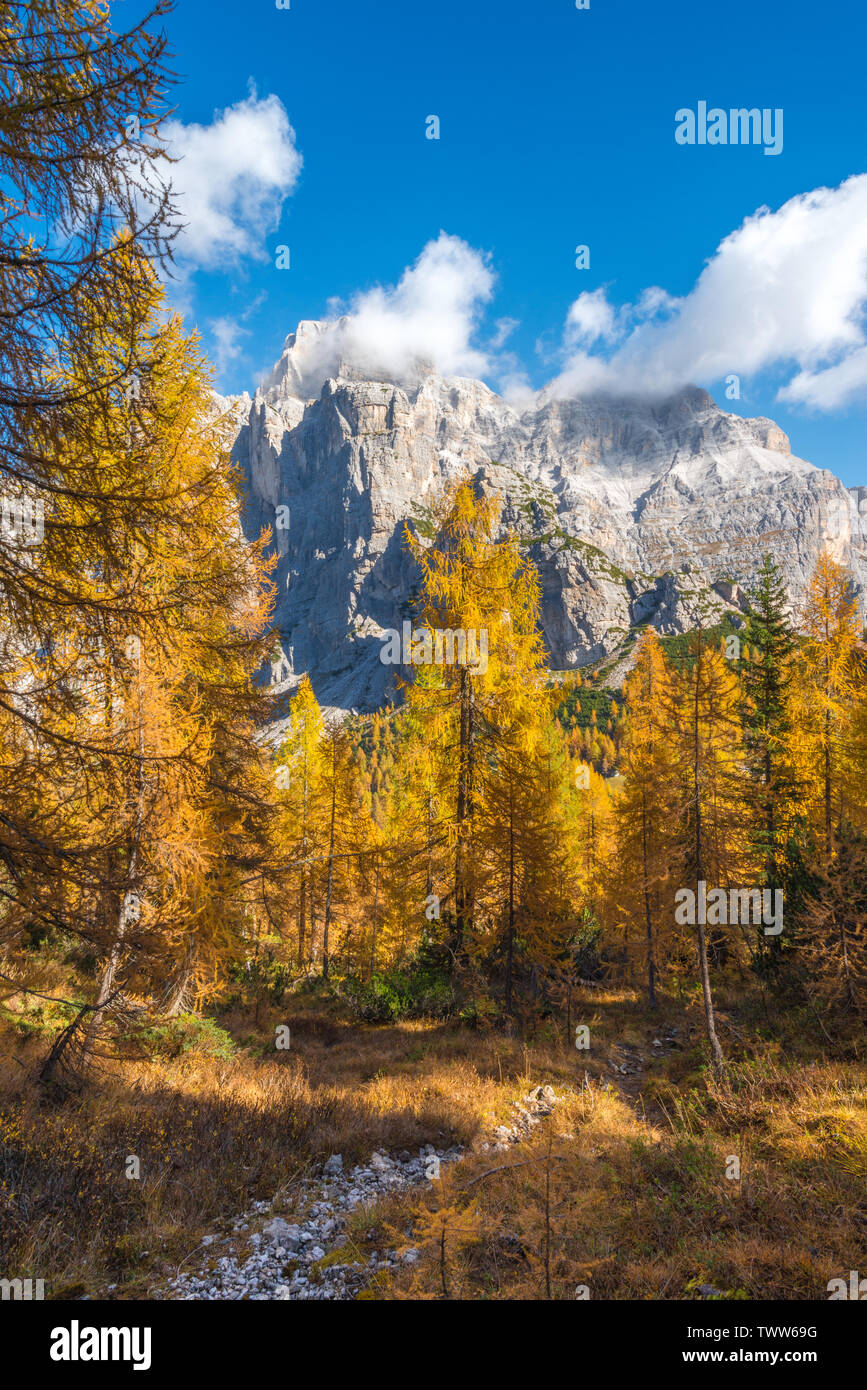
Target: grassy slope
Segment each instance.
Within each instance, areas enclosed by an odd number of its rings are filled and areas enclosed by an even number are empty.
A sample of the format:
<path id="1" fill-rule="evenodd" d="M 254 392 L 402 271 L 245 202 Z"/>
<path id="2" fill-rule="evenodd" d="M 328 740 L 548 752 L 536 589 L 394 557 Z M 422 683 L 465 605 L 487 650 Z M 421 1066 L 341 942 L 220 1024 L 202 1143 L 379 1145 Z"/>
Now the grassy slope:
<path id="1" fill-rule="evenodd" d="M 574 1298 L 577 1286 L 586 1285 L 592 1298 L 679 1299 L 694 1297 L 698 1285 L 711 1285 L 726 1298 L 825 1299 L 827 1281 L 863 1263 L 867 1222 L 867 1123 L 863 1063 L 808 1061 L 809 1047 L 797 1058 L 771 1043 L 733 1065 L 730 1087 L 718 1087 L 705 1074 L 695 1015 L 668 1004 L 655 1019 L 628 993 L 600 991 L 584 1004 L 593 1042 L 589 1055 L 549 1049 L 540 1059 L 536 1079 L 550 1079 L 563 1101 L 526 1148 L 499 1155 L 473 1155 L 446 1176 L 426 1204 L 433 1209 L 474 1200 L 480 1209 L 480 1239 L 447 1257 L 447 1284 L 452 1295 L 467 1298 Z M 434 1296 L 441 1291 L 441 1249 L 429 1243 L 422 1262 L 401 1275 L 397 1295 Z M 650 1043 L 678 1019 L 685 1046 L 656 1056 Z M 642 1059 L 639 1073 L 617 1078 L 608 1062 Z M 741 1159 L 740 1181 L 725 1177 L 733 1154 Z"/>
<path id="2" fill-rule="evenodd" d="M 591 1026 L 590 1052 L 576 1051 L 561 1018 L 550 1019 L 525 1041 L 422 1021 L 378 1028 L 354 1022 L 331 999 L 297 996 L 255 1014 L 239 1010 L 220 1021 L 241 1044 L 228 1059 L 200 1053 L 111 1065 L 79 1097 L 42 1098 L 31 1078 L 46 1041 L 5 1024 L 0 1037 L 0 1228 L 4 1233 L 0 1261 L 7 1272 L 45 1278 L 52 1296 L 140 1297 L 154 1291 L 212 1233 L 255 1198 L 279 1195 L 278 1207 L 290 1213 L 298 1179 L 316 1159 L 335 1151 L 357 1160 L 381 1146 L 395 1149 L 459 1141 L 471 1151 L 426 1194 L 405 1195 L 358 1217 L 351 1237 L 362 1253 L 369 1237 L 422 1247 L 420 1260 L 370 1297 L 442 1297 L 442 1243 L 434 1235 L 440 1210 L 453 1208 L 446 1221 L 445 1280 L 450 1297 L 492 1298 L 572 1298 L 583 1283 L 594 1297 L 683 1299 L 704 1282 L 732 1297 L 824 1299 L 827 1280 L 865 1263 L 867 1153 L 863 1065 L 855 1042 L 839 1044 L 840 1061 L 823 1061 L 797 1014 L 772 1027 L 742 1004 L 729 1013 L 721 990 L 724 1036 L 734 1062 L 731 1088 L 714 1087 L 706 1075 L 695 999 L 667 1000 L 653 1019 L 630 990 L 587 989 L 572 1015 Z M 562 1100 L 527 1145 L 498 1155 L 481 1153 L 480 1142 L 510 1116 L 511 1103 L 541 1081 L 551 1083 Z M 293 1047 L 278 1053 L 272 1043 L 277 1023 L 289 1023 Z M 682 1045 L 660 1051 L 651 1044 L 674 1024 Z M 741 1181 L 725 1178 L 726 1161 L 733 1153 L 741 1159 Z M 141 1182 L 124 1177 L 129 1154 L 141 1158 Z M 623 1077 L 610 1066 L 626 1059 L 639 1069 Z M 765 1040 L 746 1047 L 739 1039 L 762 1032 Z"/>

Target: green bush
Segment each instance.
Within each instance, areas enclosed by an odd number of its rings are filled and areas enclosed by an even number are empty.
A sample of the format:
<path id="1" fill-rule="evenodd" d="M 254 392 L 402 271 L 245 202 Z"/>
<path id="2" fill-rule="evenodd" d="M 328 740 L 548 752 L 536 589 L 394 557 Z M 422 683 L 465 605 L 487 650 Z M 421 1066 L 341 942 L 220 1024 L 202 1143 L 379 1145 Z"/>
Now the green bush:
<path id="1" fill-rule="evenodd" d="M 269 950 L 257 958 L 236 962 L 230 972 L 230 978 L 242 987 L 242 993 L 276 1004 L 280 1003 L 287 988 L 291 982 L 292 973 L 290 965 L 276 959 L 273 951 Z"/>
<path id="2" fill-rule="evenodd" d="M 375 972 L 367 981 L 352 973 L 335 982 L 335 989 L 349 1004 L 358 1017 L 368 1022 L 383 1023 L 412 1018 L 448 1018 L 455 1010 L 455 1000 L 451 982 L 443 969 L 432 964 L 421 954 L 403 971 Z"/>
<path id="3" fill-rule="evenodd" d="M 151 1054 L 173 1056 L 194 1052 L 202 1055 L 226 1059 L 234 1053 L 235 1047 L 232 1037 L 210 1017 L 203 1017 L 190 1013 L 183 1013 L 162 1023 L 156 1024 L 138 1036 Z"/>

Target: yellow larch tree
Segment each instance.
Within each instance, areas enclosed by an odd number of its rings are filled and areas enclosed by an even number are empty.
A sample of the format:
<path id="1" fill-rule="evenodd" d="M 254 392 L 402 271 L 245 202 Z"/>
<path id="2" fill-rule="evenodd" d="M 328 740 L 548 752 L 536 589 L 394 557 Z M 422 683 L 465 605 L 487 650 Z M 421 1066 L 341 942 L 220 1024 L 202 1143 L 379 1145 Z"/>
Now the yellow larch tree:
<path id="1" fill-rule="evenodd" d="M 649 1007 L 655 1008 L 662 940 L 669 934 L 671 922 L 672 816 L 676 800 L 674 756 L 665 729 L 661 700 L 668 679 L 661 645 L 655 632 L 648 627 L 640 638 L 633 667 L 624 683 L 623 694 L 628 711 L 620 765 L 623 782 L 613 801 L 616 853 L 612 856 L 609 899 L 615 916 L 623 924 L 625 934 L 633 920 L 641 923 L 643 929 L 633 947 L 644 959 Z"/>

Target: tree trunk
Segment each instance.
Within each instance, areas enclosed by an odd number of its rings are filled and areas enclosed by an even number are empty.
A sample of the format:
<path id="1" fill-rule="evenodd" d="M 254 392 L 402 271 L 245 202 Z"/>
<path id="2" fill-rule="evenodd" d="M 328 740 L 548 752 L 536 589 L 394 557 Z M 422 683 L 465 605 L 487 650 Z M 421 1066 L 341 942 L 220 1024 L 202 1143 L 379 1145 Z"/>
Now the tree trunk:
<path id="1" fill-rule="evenodd" d="M 303 806 L 303 826 L 301 848 L 301 856 L 302 862 L 300 870 L 298 924 L 297 963 L 303 966 L 304 958 L 305 918 L 308 883 L 308 866 L 305 862 L 308 854 L 308 839 L 307 835 L 309 787 L 307 753 L 305 744 L 304 749 Z"/>
<path id="2" fill-rule="evenodd" d="M 337 745 L 335 737 L 332 743 L 332 784 L 327 885 L 324 917 L 322 978 L 327 980 L 329 975 L 329 939 L 331 919 L 333 884 L 335 830 L 337 787 Z"/>
<path id="3" fill-rule="evenodd" d="M 643 883 L 648 961 L 648 996 L 649 1006 L 652 1011 L 656 1008 L 655 982 L 655 967 L 652 916 L 651 910 L 648 877 L 647 819 L 646 806 L 646 798 L 642 796 L 642 845 L 643 867 Z"/>
<path id="4" fill-rule="evenodd" d="M 297 962 L 300 967 L 303 963 L 304 953 L 306 902 L 306 865 L 302 865 L 300 870 L 298 916 L 297 947 Z M 306 846 L 302 840 L 302 856 L 306 856 Z"/>
<path id="5" fill-rule="evenodd" d="M 460 724 L 459 765 L 456 812 L 457 836 L 455 859 L 455 919 L 453 946 L 456 955 L 462 950 L 464 935 L 472 916 L 472 896 L 469 884 L 469 829 L 473 806 L 473 750 L 472 727 L 473 720 L 472 699 L 472 683 L 466 668 L 462 668 L 460 680 Z"/>
<path id="6" fill-rule="evenodd" d="M 376 954 L 377 932 L 378 899 L 379 895 L 380 871 L 379 855 L 377 856 L 374 899 L 372 914 L 372 930 L 370 960 L 370 977 L 372 978 L 375 972 Z"/>
<path id="7" fill-rule="evenodd" d="M 825 850 L 827 863 L 830 864 L 832 852 L 832 781 L 830 740 L 831 734 L 830 725 L 831 721 L 830 710 L 826 709 L 825 714 L 824 783 Z"/>
<path id="8" fill-rule="evenodd" d="M 117 913 L 117 924 L 114 939 L 104 971 L 85 1045 L 85 1057 L 91 1056 L 97 1040 L 107 1004 L 116 992 L 114 983 L 122 957 L 124 942 L 130 922 L 138 918 L 130 916 L 133 902 L 138 906 L 138 898 L 134 891 L 137 881 L 141 837 L 143 832 L 145 783 L 144 758 L 143 698 L 141 668 L 141 657 L 139 657 L 139 675 L 137 697 L 138 739 L 138 771 L 137 804 L 126 876 L 126 884 Z"/>
<path id="9" fill-rule="evenodd" d="M 168 1017 L 176 1017 L 187 1008 L 189 992 L 194 973 L 195 953 L 193 938 L 189 937 L 186 944 L 183 961 L 171 980 L 164 994 L 164 1002 L 163 1013 Z"/>
<path id="10" fill-rule="evenodd" d="M 699 649 L 696 662 L 693 722 L 693 765 L 695 828 L 695 849 L 697 885 L 696 902 L 699 896 L 698 884 L 704 881 L 703 852 L 703 834 L 700 765 L 700 723 L 699 694 L 701 681 L 702 635 L 699 631 Z M 720 1077 L 724 1074 L 725 1060 L 716 1031 L 715 1015 L 710 982 L 705 924 L 698 920 L 698 954 L 707 1034 L 715 1074 Z"/>
<path id="11" fill-rule="evenodd" d="M 512 990 L 515 908 L 514 904 L 515 876 L 514 794 L 514 788 L 510 786 L 509 849 L 509 894 L 505 1004 L 507 1015 L 512 1016 Z"/>

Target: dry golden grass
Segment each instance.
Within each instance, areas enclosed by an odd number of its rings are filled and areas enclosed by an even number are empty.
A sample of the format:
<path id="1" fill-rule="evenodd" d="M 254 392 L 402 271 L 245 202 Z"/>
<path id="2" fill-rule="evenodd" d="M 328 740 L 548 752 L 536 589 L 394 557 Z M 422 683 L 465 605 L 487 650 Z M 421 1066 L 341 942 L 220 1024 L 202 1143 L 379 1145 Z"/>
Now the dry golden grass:
<path id="1" fill-rule="evenodd" d="M 469 1199 L 480 1207 L 477 1240 L 447 1258 L 450 1297 L 503 1299 L 575 1298 L 578 1286 L 585 1285 L 591 1299 L 680 1299 L 694 1297 L 697 1285 L 711 1285 L 729 1299 L 826 1299 L 828 1280 L 864 1265 L 867 1232 L 865 1075 L 863 1065 L 781 1066 L 758 1062 L 734 1067 L 726 1085 L 710 1083 L 684 1094 L 668 1083 L 657 1083 L 653 1122 L 625 1094 L 596 1088 L 564 1097 L 553 1118 L 531 1143 L 495 1159 L 475 1154 L 458 1164 L 422 1202 L 394 1201 L 383 1219 L 408 1234 L 428 1221 L 425 1210 L 459 1212 Z M 443 1241 L 422 1248 L 422 1259 L 399 1275 L 392 1297 L 442 1297 Z M 740 1180 L 725 1176 L 733 1154 L 740 1160 Z"/>
<path id="2" fill-rule="evenodd" d="M 240 1014 L 222 1021 L 252 1044 L 228 1059 L 195 1054 L 105 1065 L 80 1091 L 61 1098 L 44 1094 L 35 1081 L 45 1041 L 23 1043 L 11 1028 L 0 1034 L 0 1266 L 22 1276 L 45 1278 L 54 1296 L 102 1292 L 113 1283 L 126 1295 L 137 1296 L 170 1273 L 216 1225 L 243 1210 L 254 1197 L 280 1196 L 289 1206 L 299 1179 L 316 1159 L 338 1151 L 350 1160 L 368 1157 L 372 1149 L 473 1143 L 482 1130 L 503 1119 L 533 1054 L 521 1045 L 485 1040 L 446 1025 L 409 1022 L 385 1028 L 357 1024 L 326 1005 L 297 1011 L 273 1010 L 253 1036 L 250 1016 Z M 291 1027 L 292 1048 L 282 1053 L 269 1044 L 277 1022 Z M 141 1181 L 125 1177 L 130 1154 L 140 1158 Z"/>
<path id="3" fill-rule="evenodd" d="M 229 1059 L 197 1054 L 114 1064 L 66 1099 L 44 1095 L 33 1082 L 45 1040 L 25 1042 L 8 1026 L 0 1036 L 0 1266 L 11 1276 L 45 1278 L 51 1297 L 79 1294 L 152 1297 L 203 1238 L 261 1196 L 291 1211 L 300 1179 L 317 1159 L 336 1151 L 352 1162 L 374 1150 L 462 1143 L 469 1153 L 427 1193 L 405 1194 L 355 1218 L 351 1238 L 363 1251 L 368 1235 L 422 1248 L 421 1259 L 367 1297 L 570 1298 L 585 1284 L 593 1298 L 681 1299 L 706 1282 L 734 1298 L 824 1298 L 827 1280 L 865 1264 L 865 1157 L 867 1153 L 863 1063 L 784 1061 L 771 1044 L 736 1058 L 726 1086 L 709 1082 L 694 1009 L 668 1002 L 662 1020 L 650 1018 L 627 990 L 594 990 L 577 1007 L 593 1038 L 589 1054 L 570 1046 L 562 1019 L 546 1023 L 527 1041 L 426 1021 L 374 1027 L 353 1022 L 328 1000 L 225 1016 L 220 1022 L 244 1045 Z M 563 1100 L 527 1144 L 498 1155 L 480 1153 L 480 1144 L 531 1085 L 551 1083 Z M 607 1061 L 617 1043 L 633 1043 L 647 1059 L 641 1077 L 615 1077 Z M 649 1043 L 668 1022 L 678 1022 L 684 1047 L 656 1059 Z M 287 1053 L 273 1048 L 275 1025 L 289 1024 L 293 1044 Z M 130 1154 L 141 1159 L 141 1182 L 124 1176 Z M 741 1158 L 741 1181 L 724 1176 L 730 1154 Z"/>

